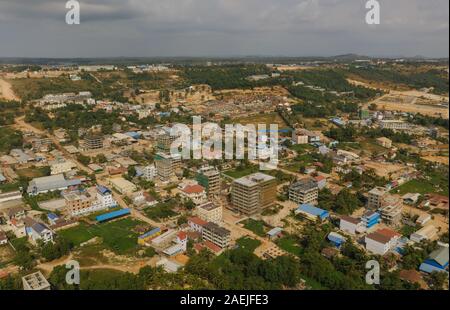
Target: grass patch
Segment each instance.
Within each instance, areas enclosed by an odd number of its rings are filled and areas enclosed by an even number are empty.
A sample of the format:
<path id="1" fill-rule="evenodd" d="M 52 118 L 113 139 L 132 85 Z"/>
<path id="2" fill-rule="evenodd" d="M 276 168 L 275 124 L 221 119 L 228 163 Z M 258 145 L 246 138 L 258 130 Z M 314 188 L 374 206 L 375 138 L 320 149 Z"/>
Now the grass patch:
<path id="1" fill-rule="evenodd" d="M 31 167 L 29 168 L 25 168 L 16 170 L 16 173 L 20 176 L 22 177 L 31 179 L 36 178 L 47 176 L 48 176 L 50 172 L 50 168 L 48 167 L 41 167 L 39 168 L 35 167 Z"/>
<path id="2" fill-rule="evenodd" d="M 177 215 L 177 213 L 173 211 L 174 206 L 174 202 L 170 201 L 171 202 L 167 202 L 159 203 L 155 206 L 146 208 L 144 212 L 147 216 L 148 217 L 156 221 L 160 221 L 162 219 L 166 219 Z"/>
<path id="3" fill-rule="evenodd" d="M 449 194 L 448 180 L 448 176 L 442 174 L 434 173 L 429 175 L 429 179 L 424 179 L 412 180 L 391 191 L 395 193 L 402 195 L 409 193 L 418 193 L 422 195 L 432 193 L 448 196 Z"/>
<path id="4" fill-rule="evenodd" d="M 245 228 L 251 231 L 259 236 L 264 237 L 266 236 L 267 228 L 265 222 L 258 220 L 260 221 L 257 221 L 252 219 L 248 219 L 243 222 Z"/>
<path id="5" fill-rule="evenodd" d="M 132 231 L 135 227 L 142 224 L 142 222 L 129 218 L 118 220 L 102 224 L 98 224 L 89 226 L 89 225 L 82 223 L 79 226 L 62 231 L 60 233 L 63 237 L 77 245 L 87 241 L 95 237 L 100 237 L 103 241 L 103 245 L 117 254 L 128 254 L 134 251 L 137 247 L 137 240 L 138 234 Z"/>
<path id="6" fill-rule="evenodd" d="M 244 169 L 239 167 L 234 170 L 232 170 L 224 172 L 224 174 L 232 178 L 236 179 L 241 178 L 248 175 L 255 173 L 259 171 L 259 168 L 256 166 L 252 166 L 254 165 L 251 166 Z"/>
<path id="7" fill-rule="evenodd" d="M 302 249 L 298 246 L 298 242 L 295 237 L 290 236 L 286 236 L 277 240 L 276 243 L 279 247 L 287 252 L 292 254 L 296 256 L 300 256 L 302 253 Z"/>
<path id="8" fill-rule="evenodd" d="M 257 247 L 258 248 L 261 244 L 262 243 L 258 240 L 251 238 L 247 237 L 243 237 L 239 239 L 236 242 L 241 248 L 251 252 L 253 253 Z"/>

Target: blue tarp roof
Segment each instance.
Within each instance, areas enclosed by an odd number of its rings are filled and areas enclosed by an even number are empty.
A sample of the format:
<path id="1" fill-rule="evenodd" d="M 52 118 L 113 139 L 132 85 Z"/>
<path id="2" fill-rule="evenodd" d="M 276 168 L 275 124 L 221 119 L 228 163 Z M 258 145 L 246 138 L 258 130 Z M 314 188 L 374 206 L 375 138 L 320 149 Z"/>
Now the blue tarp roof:
<path id="1" fill-rule="evenodd" d="M 309 204 L 303 204 L 299 206 L 300 207 L 296 210 L 310 214 L 314 216 L 318 216 L 322 219 L 323 219 L 329 216 L 329 212 L 325 210 L 315 207 Z"/>
<path id="2" fill-rule="evenodd" d="M 446 272 L 446 270 L 439 268 L 436 267 L 426 263 L 422 263 L 419 268 L 420 271 L 428 273 L 432 273 L 433 271 L 442 272 Z"/>
<path id="3" fill-rule="evenodd" d="M 99 222 L 103 222 L 109 220 L 126 215 L 130 214 L 130 209 L 120 209 L 122 210 L 115 211 L 97 216 L 96 219 Z"/>
<path id="4" fill-rule="evenodd" d="M 161 229 L 157 227 L 158 228 L 155 228 L 148 232 L 138 237 L 141 239 L 146 238 L 157 233 L 161 231 Z"/>
<path id="5" fill-rule="evenodd" d="M 50 220 L 54 220 L 59 218 L 56 214 L 52 213 L 48 213 L 50 214 L 47 214 L 47 216 Z"/>
<path id="6" fill-rule="evenodd" d="M 100 194 L 111 193 L 111 190 L 106 187 L 99 185 L 97 186 L 97 190 L 98 190 Z"/>
<path id="7" fill-rule="evenodd" d="M 333 233 L 333 232 L 329 234 L 327 238 L 334 243 L 339 245 L 345 242 L 346 241 L 344 237 L 336 233 Z"/>

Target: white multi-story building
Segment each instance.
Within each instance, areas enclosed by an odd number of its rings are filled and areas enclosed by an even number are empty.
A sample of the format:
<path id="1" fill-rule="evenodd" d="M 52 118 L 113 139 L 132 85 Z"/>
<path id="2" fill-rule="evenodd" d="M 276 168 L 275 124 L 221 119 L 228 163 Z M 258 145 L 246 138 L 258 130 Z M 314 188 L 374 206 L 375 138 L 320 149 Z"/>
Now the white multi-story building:
<path id="1" fill-rule="evenodd" d="M 148 181 L 150 181 L 154 179 L 157 175 L 157 170 L 155 166 L 156 165 L 150 165 L 143 168 L 143 178 Z"/>
<path id="2" fill-rule="evenodd" d="M 213 222 L 217 224 L 221 222 L 222 220 L 222 207 L 214 204 L 215 203 L 209 202 L 208 203 L 201 205 L 200 205 L 196 208 L 196 212 L 199 218 L 200 218 L 205 221 L 209 222 Z"/>
<path id="3" fill-rule="evenodd" d="M 342 216 L 340 222 L 340 230 L 341 230 L 350 234 L 353 235 L 364 232 L 365 230 L 365 226 L 362 220 L 347 216 Z"/>
<path id="4" fill-rule="evenodd" d="M 384 255 L 391 250 L 395 248 L 401 235 L 396 232 L 389 229 L 382 229 L 370 234 L 365 237 L 366 249 L 370 252 L 379 255 Z"/>

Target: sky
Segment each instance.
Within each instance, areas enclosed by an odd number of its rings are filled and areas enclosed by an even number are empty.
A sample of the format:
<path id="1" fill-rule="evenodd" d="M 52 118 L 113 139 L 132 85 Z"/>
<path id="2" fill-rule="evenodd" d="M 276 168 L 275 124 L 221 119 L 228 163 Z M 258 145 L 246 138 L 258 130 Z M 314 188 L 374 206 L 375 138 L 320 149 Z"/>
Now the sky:
<path id="1" fill-rule="evenodd" d="M 54 58 L 93 57 L 158 57 L 192 56 L 209 57 L 244 56 L 332 56 L 350 53 L 382 57 L 418 56 L 433 57 L 449 57 L 449 0 L 378 0 L 381 8 L 381 25 L 368 25 L 365 21 L 367 0 L 79 0 L 81 8 L 81 25 L 66 25 L 66 0 L 0 0 L 0 57 L 45 57 Z"/>

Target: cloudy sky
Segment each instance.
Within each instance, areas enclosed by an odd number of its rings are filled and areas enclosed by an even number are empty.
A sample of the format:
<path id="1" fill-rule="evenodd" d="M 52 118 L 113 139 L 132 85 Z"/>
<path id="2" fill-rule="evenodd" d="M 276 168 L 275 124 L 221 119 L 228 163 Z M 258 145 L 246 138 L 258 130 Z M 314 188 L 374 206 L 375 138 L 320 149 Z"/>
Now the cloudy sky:
<path id="1" fill-rule="evenodd" d="M 0 57 L 103 57 L 136 56 L 230 56 L 257 55 L 288 56 L 327 56 L 350 53 L 378 56 L 408 56 L 449 57 L 449 0 L 379 0 L 381 7 L 381 25 L 370 26 L 365 23 L 366 0 L 79 0 L 81 7 L 81 24 L 69 26 L 65 22 L 67 0 L 0 0 Z"/>

